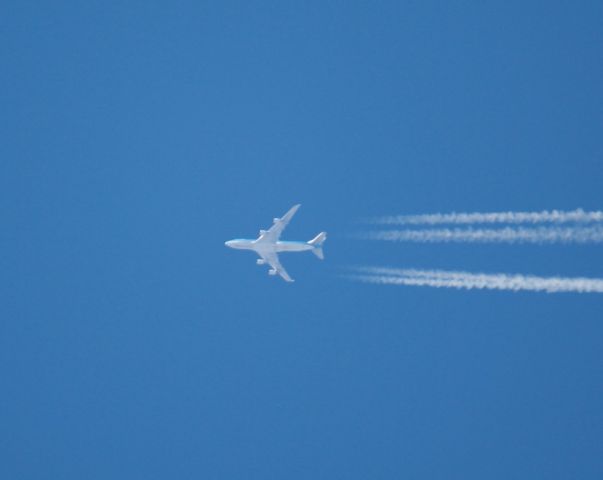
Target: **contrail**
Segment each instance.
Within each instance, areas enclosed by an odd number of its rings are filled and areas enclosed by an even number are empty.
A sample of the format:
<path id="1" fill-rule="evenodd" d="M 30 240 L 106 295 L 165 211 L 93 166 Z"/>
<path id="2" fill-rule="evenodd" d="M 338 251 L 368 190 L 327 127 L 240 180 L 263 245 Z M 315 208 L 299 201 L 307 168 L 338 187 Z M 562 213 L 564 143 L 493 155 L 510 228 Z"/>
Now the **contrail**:
<path id="1" fill-rule="evenodd" d="M 603 242 L 603 226 L 595 226 L 591 227 L 568 227 L 564 228 L 558 227 L 507 227 L 495 229 L 453 228 L 415 230 L 411 229 L 399 230 L 387 230 L 363 233 L 356 235 L 357 238 L 375 240 L 417 242 L 425 243 L 446 242 L 489 243 L 534 243 L 538 244 L 567 243 L 575 243 L 582 244 Z"/>
<path id="2" fill-rule="evenodd" d="M 398 225 L 413 224 L 417 225 L 460 224 L 501 223 L 513 224 L 526 223 L 590 223 L 603 221 L 603 211 L 585 211 L 580 209 L 569 211 L 560 211 L 556 210 L 536 212 L 523 212 L 459 213 L 412 215 L 384 216 L 372 219 L 369 223 L 377 224 Z"/>
<path id="3" fill-rule="evenodd" d="M 520 275 L 472 273 L 461 271 L 452 271 L 384 268 L 374 267 L 358 267 L 352 269 L 355 273 L 346 277 L 366 283 L 399 285 L 426 286 L 438 288 L 479 289 L 514 291 L 529 291 L 555 293 L 566 292 L 589 293 L 603 293 L 603 279 L 579 277 L 572 278 L 562 277 L 544 277 Z"/>

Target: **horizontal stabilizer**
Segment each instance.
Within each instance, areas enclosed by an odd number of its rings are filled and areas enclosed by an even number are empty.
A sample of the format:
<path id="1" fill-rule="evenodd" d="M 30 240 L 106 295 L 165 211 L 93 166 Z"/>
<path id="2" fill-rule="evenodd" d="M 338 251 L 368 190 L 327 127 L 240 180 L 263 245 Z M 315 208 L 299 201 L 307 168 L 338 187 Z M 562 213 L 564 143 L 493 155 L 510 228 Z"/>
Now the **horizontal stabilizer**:
<path id="1" fill-rule="evenodd" d="M 322 245 L 326 239 L 327 235 L 326 232 L 321 232 L 313 239 L 308 242 L 309 245 L 313 246 L 312 252 L 320 259 L 324 259 L 324 254 L 322 249 Z"/>

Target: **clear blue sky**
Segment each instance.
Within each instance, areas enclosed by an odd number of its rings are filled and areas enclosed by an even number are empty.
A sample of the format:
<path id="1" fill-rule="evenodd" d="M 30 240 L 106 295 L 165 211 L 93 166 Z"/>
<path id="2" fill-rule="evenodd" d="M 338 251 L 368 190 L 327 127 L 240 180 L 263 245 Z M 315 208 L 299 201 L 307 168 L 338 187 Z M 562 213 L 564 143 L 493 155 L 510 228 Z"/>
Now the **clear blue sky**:
<path id="1" fill-rule="evenodd" d="M 603 478 L 603 295 L 480 292 L 360 285 L 337 277 L 341 267 L 354 264 L 574 276 L 603 276 L 602 246 L 369 244 L 346 237 L 366 215 L 438 212 L 601 208 L 603 204 L 603 5 L 600 1 L 398 2 L 6 2 L 2 8 L 0 99 L 0 381 L 0 477 L 10 479 L 235 479 L 366 479 Z M 329 231 L 324 263 L 307 254 L 282 257 L 296 284 L 269 277 L 250 253 L 227 250 L 222 243 L 232 237 L 251 237 L 298 201 L 302 207 L 284 235 L 288 239 L 309 239 L 322 229 Z"/>

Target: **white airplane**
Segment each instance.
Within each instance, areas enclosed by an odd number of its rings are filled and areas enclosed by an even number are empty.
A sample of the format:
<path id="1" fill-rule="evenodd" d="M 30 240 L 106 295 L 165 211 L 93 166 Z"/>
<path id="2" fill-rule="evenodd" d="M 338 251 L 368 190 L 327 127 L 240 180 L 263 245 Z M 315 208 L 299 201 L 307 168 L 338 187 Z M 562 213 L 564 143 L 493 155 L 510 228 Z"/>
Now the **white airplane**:
<path id="1" fill-rule="evenodd" d="M 272 227 L 268 230 L 260 230 L 258 238 L 254 240 L 248 239 L 237 239 L 226 241 L 224 245 L 236 249 L 253 250 L 261 257 L 255 262 L 259 265 L 269 264 L 271 268 L 268 272 L 271 275 L 279 274 L 285 281 L 290 282 L 294 281 L 288 274 L 279 261 L 278 257 L 278 253 L 283 252 L 299 252 L 311 250 L 321 261 L 324 257 L 322 247 L 323 242 L 326 240 L 326 232 L 321 232 L 314 238 L 308 242 L 298 241 L 279 241 L 280 236 L 283 231 L 300 206 L 299 204 L 294 206 L 281 218 L 274 218 Z"/>

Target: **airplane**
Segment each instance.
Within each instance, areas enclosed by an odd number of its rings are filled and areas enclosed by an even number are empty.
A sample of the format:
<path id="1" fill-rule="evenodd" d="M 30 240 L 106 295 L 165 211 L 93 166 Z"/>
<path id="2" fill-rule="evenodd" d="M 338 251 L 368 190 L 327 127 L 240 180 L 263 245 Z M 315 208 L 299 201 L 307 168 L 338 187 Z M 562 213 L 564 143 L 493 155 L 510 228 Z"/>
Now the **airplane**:
<path id="1" fill-rule="evenodd" d="M 235 239 L 224 242 L 226 246 L 234 249 L 251 250 L 255 251 L 260 258 L 256 260 L 257 265 L 262 265 L 267 264 L 272 268 L 268 271 L 269 275 L 275 275 L 278 273 L 285 281 L 290 282 L 294 281 L 281 264 L 278 257 L 278 253 L 283 252 L 295 252 L 310 251 L 320 259 L 324 259 L 322 245 L 326 238 L 326 232 L 322 232 L 308 242 L 298 241 L 280 241 L 279 239 L 281 234 L 300 206 L 300 203 L 292 207 L 282 218 L 274 218 L 272 227 L 268 230 L 260 230 L 258 238 L 254 240 L 250 239 Z"/>

